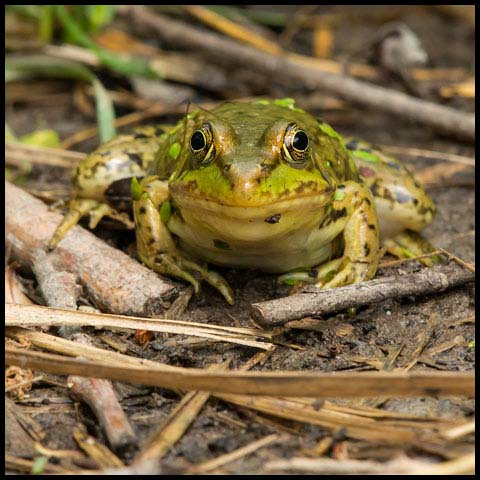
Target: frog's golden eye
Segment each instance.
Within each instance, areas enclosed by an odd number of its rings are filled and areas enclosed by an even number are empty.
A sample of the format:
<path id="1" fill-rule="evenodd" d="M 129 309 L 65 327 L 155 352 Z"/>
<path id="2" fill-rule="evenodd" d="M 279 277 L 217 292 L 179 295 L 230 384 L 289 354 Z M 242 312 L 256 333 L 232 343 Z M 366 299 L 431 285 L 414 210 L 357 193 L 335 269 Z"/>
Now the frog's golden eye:
<path id="1" fill-rule="evenodd" d="M 307 134 L 294 123 L 290 123 L 285 130 L 284 141 L 282 148 L 282 154 L 286 161 L 295 164 L 301 164 L 308 158 L 309 150 L 309 139 Z"/>
<path id="2" fill-rule="evenodd" d="M 190 146 L 194 159 L 196 163 L 204 165 L 211 162 L 215 157 L 215 148 L 213 134 L 209 123 L 204 123 L 201 128 L 194 131 L 190 138 Z"/>

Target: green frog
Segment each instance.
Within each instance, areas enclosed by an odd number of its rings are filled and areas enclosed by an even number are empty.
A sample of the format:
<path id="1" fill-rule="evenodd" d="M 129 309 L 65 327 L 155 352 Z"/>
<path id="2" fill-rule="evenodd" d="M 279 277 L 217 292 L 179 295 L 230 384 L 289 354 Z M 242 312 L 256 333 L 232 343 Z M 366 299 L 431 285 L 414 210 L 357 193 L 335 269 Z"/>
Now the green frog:
<path id="1" fill-rule="evenodd" d="M 342 138 L 331 126 L 296 107 L 291 99 L 272 101 L 226 102 L 209 111 L 202 109 L 188 114 L 168 131 L 154 126 L 142 127 L 102 145 L 79 164 L 73 173 L 74 194 L 67 214 L 51 239 L 50 248 L 54 248 L 67 232 L 82 216 L 90 215 L 90 227 L 94 228 L 103 216 L 108 215 L 122 220 L 136 231 L 137 252 L 141 261 L 156 272 L 185 280 L 198 292 L 202 279 L 214 286 L 231 305 L 235 298 L 228 283 L 205 263 L 231 267 L 250 268 L 281 274 L 279 280 L 288 284 L 303 282 L 313 283 L 322 288 L 336 287 L 368 280 L 375 275 L 381 255 L 385 250 L 399 257 L 417 256 L 433 249 L 417 233 L 434 219 L 434 203 L 402 163 L 364 141 Z M 133 224 L 125 211 L 133 205 Z"/>

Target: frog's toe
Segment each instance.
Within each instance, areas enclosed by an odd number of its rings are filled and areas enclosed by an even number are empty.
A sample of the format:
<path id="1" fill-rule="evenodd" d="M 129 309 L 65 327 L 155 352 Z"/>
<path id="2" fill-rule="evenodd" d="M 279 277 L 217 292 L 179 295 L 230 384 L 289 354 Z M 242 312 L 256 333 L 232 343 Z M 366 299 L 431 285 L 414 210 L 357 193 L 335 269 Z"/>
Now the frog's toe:
<path id="1" fill-rule="evenodd" d="M 195 293 L 198 294 L 200 290 L 200 283 L 187 271 L 178 263 L 180 263 L 176 257 L 170 254 L 164 253 L 165 254 L 160 254 L 155 257 L 154 264 L 153 266 L 155 270 L 163 274 L 180 278 L 190 283 L 194 288 Z"/>
<path id="2" fill-rule="evenodd" d="M 56 229 L 48 244 L 48 249 L 51 250 L 55 249 L 60 241 L 61 241 L 68 231 L 78 223 L 80 219 L 98 206 L 100 203 L 94 200 L 82 199 L 75 199 L 70 201 L 69 210 L 64 217 L 62 221 Z"/>
<path id="3" fill-rule="evenodd" d="M 124 212 L 119 212 L 107 204 L 102 202 L 98 207 L 90 211 L 89 229 L 95 229 L 103 217 L 107 216 L 122 223 L 127 229 L 131 229 L 135 228 L 135 224 L 130 219 L 129 215 Z"/>
<path id="4" fill-rule="evenodd" d="M 317 286 L 323 289 L 332 288 L 358 283 L 371 279 L 374 275 L 376 270 L 376 263 L 374 262 L 351 261 L 348 257 L 344 257 L 331 262 L 324 266 L 327 268 L 322 267 L 322 273 L 326 271 L 326 275 L 320 278 L 316 285 Z"/>
<path id="5" fill-rule="evenodd" d="M 438 255 L 432 255 L 436 250 L 429 242 L 418 233 L 410 230 L 405 230 L 391 239 L 385 239 L 383 243 L 388 253 L 401 259 L 421 257 L 417 260 L 426 266 L 430 267 L 434 265 L 442 263 L 442 258 Z"/>
<path id="6" fill-rule="evenodd" d="M 182 268 L 191 270 L 197 272 L 201 277 L 201 278 L 207 282 L 219 291 L 230 305 L 234 305 L 234 297 L 233 292 L 231 288 L 228 284 L 218 273 L 214 272 L 202 267 L 196 263 L 190 260 L 188 260 L 182 257 L 178 257 L 178 261 Z"/>

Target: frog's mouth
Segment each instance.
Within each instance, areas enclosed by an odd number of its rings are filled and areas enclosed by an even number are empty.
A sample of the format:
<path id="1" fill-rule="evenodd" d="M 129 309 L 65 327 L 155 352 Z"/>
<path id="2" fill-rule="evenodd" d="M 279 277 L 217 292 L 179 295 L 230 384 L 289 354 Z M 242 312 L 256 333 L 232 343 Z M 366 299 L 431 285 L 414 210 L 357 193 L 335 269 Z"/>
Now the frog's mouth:
<path id="1" fill-rule="evenodd" d="M 293 212 L 300 215 L 304 215 L 313 212 L 319 213 L 323 216 L 324 207 L 332 201 L 334 189 L 329 188 L 319 192 L 311 192 L 274 199 L 233 196 L 227 199 L 210 198 L 193 194 L 189 194 L 183 191 L 178 196 L 175 191 L 171 191 L 174 206 L 182 212 L 188 211 L 195 212 L 200 215 L 209 215 L 253 221 L 263 219 L 268 223 L 271 217 L 281 217 L 282 213 Z"/>

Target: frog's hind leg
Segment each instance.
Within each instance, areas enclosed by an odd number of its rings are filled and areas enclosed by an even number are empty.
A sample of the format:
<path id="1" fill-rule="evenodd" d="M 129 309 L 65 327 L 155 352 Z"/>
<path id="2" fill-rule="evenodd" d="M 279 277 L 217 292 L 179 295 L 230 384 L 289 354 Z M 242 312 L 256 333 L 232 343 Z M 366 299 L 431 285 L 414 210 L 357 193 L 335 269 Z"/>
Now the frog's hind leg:
<path id="1" fill-rule="evenodd" d="M 424 257 L 417 260 L 428 267 L 441 263 L 441 257 L 438 255 L 429 255 L 437 250 L 424 238 L 417 232 L 410 230 L 404 230 L 404 231 L 391 238 L 385 239 L 382 243 L 388 253 L 401 259 L 421 257 Z"/>
<path id="2" fill-rule="evenodd" d="M 81 199 L 77 198 L 71 200 L 69 204 L 69 209 L 62 221 L 56 229 L 48 244 L 48 248 L 51 250 L 55 249 L 59 243 L 71 228 L 78 224 L 81 218 L 90 215 L 89 228 L 94 229 L 103 217 L 107 215 L 124 223 L 127 228 L 133 228 L 133 224 L 126 213 L 119 213 L 107 204 L 96 200 L 88 199 Z"/>

